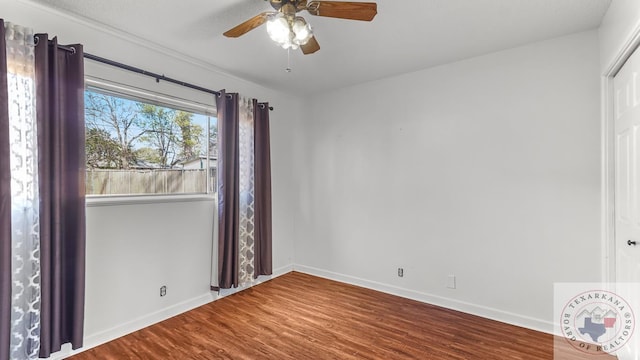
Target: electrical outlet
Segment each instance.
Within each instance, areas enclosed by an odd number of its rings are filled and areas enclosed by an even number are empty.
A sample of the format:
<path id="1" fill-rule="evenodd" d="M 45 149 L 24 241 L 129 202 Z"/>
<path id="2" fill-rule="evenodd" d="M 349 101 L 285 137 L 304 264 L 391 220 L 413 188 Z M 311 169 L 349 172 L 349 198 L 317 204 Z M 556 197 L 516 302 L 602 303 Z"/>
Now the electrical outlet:
<path id="1" fill-rule="evenodd" d="M 160 296 L 162 297 L 166 295 L 167 291 L 167 287 L 165 286 L 161 286 L 160 289 Z"/>
<path id="2" fill-rule="evenodd" d="M 403 277 L 403 275 L 404 271 L 403 268 L 398 268 L 398 277 Z"/>
<path id="3" fill-rule="evenodd" d="M 455 275 L 448 275 L 447 282 L 447 288 L 454 289 L 456 289 L 456 279 Z"/>

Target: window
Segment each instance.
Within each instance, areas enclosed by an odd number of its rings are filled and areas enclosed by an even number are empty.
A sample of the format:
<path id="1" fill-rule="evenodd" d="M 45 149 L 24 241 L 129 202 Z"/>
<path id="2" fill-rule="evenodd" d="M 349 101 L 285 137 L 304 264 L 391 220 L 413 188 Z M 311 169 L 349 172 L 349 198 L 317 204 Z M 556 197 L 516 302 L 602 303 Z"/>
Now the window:
<path id="1" fill-rule="evenodd" d="M 100 87 L 88 86 L 85 92 L 86 178 L 86 194 L 94 196 L 108 196 L 215 193 L 216 189 L 217 149 L 217 120 L 212 109 L 203 105 L 110 84 L 100 83 Z"/>

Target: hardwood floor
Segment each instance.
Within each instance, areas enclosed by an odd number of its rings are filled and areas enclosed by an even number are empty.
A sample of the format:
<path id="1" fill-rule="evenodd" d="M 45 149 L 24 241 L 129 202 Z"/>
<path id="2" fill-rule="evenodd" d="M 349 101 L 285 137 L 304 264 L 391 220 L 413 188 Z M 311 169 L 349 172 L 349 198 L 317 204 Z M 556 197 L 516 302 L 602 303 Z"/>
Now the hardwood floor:
<path id="1" fill-rule="evenodd" d="M 72 357 L 73 360 L 96 359 L 369 359 L 554 359 L 554 338 L 550 335 L 374 291 L 299 273 L 293 272 L 159 323 Z M 586 359 L 585 355 L 565 345 L 563 354 L 555 359 Z M 602 360 L 614 357 L 597 356 Z"/>

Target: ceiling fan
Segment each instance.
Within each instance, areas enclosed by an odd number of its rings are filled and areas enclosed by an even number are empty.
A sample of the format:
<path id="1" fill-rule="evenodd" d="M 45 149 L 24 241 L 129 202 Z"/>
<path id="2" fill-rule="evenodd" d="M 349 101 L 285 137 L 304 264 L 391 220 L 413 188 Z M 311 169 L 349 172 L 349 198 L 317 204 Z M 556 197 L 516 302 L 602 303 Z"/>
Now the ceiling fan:
<path id="1" fill-rule="evenodd" d="M 377 15 L 377 4 L 372 2 L 321 1 L 293 0 L 264 0 L 269 2 L 275 10 L 261 13 L 222 34 L 227 37 L 236 38 L 258 27 L 266 22 L 269 37 L 285 49 L 295 49 L 300 48 L 304 54 L 311 54 L 321 49 L 310 26 L 303 17 L 296 15 L 300 12 L 306 10 L 310 15 L 364 21 L 370 21 Z"/>

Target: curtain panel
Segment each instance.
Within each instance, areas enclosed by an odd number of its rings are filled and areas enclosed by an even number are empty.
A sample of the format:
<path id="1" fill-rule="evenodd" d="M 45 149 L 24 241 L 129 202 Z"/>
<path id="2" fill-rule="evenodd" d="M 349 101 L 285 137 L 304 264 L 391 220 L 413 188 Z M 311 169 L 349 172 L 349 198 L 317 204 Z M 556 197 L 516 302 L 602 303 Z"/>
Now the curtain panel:
<path id="1" fill-rule="evenodd" d="M 71 342 L 74 349 L 82 346 L 84 302 L 84 251 L 85 236 L 84 195 L 84 114 L 83 96 L 84 80 L 82 46 L 73 44 L 71 52 L 59 49 L 56 39 L 49 41 L 46 34 L 36 36 L 40 41 L 35 46 L 33 33 L 28 29 L 0 20 L 0 316 L 0 360 L 48 357 L 53 352 L 60 350 L 63 343 Z"/>
<path id="2" fill-rule="evenodd" d="M 239 135 L 238 142 L 239 150 L 238 154 L 239 158 L 239 222 L 238 254 L 239 278 L 239 285 L 243 285 L 252 281 L 255 271 L 255 203 L 255 182 L 254 129 L 253 103 L 251 99 L 240 97 L 239 102 Z"/>
<path id="3" fill-rule="evenodd" d="M 272 215 L 271 182 L 270 139 L 269 112 L 269 103 L 260 103 L 253 98 L 254 136 L 255 186 L 255 266 L 254 279 L 261 275 L 272 275 Z"/>
<path id="4" fill-rule="evenodd" d="M 11 190 L 10 186 L 11 180 L 8 99 L 6 43 L 4 21 L 0 18 L 0 360 L 8 360 L 10 351 L 11 327 L 11 246 Z"/>
<path id="5" fill-rule="evenodd" d="M 271 205 L 271 186 L 269 126 L 268 104 L 241 97 L 236 94 L 228 94 L 223 90 L 217 98 L 219 136 L 218 177 L 218 284 L 211 286 L 213 290 L 227 289 L 250 283 L 260 275 L 268 275 L 272 274 Z"/>
<path id="6" fill-rule="evenodd" d="M 239 199 L 239 149 L 238 145 L 239 123 L 239 109 L 238 94 L 229 93 L 222 89 L 216 99 L 217 104 L 218 130 L 218 267 L 218 286 L 212 286 L 212 290 L 226 289 L 238 286 L 239 277 L 238 273 Z"/>
<path id="7" fill-rule="evenodd" d="M 11 319 L 10 359 L 29 359 L 37 357 L 39 348 L 41 295 L 39 217 L 37 129 L 35 114 L 36 91 L 35 78 L 34 39 L 32 30 L 18 25 L 6 22 L 4 26 L 5 32 L 7 69 L 6 70 L 8 94 L 10 163 L 11 229 Z"/>
<path id="8" fill-rule="evenodd" d="M 47 34 L 38 34 L 35 52 L 36 74 L 39 165 L 40 181 L 39 186 L 40 196 L 41 276 L 42 299 L 41 316 L 40 357 L 48 357 L 52 353 L 60 350 L 63 343 L 71 343 L 73 349 L 81 348 L 83 339 L 85 274 L 85 171 L 84 86 L 83 45 L 76 44 L 67 46 L 75 51 L 60 49 L 56 38 L 49 40 Z"/>

